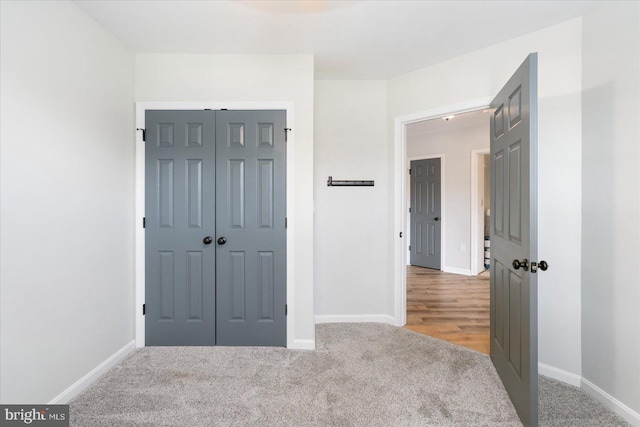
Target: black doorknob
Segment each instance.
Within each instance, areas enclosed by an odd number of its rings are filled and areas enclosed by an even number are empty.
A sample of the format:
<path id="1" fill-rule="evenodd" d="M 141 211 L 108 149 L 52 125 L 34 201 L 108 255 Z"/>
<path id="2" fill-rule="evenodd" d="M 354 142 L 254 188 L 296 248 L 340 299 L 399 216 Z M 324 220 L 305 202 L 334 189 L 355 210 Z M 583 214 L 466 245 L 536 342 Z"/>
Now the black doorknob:
<path id="1" fill-rule="evenodd" d="M 538 263 L 538 266 L 540 270 L 545 271 L 548 269 L 548 264 L 547 262 L 543 260 Z"/>
<path id="2" fill-rule="evenodd" d="M 512 263 L 513 268 L 517 270 L 521 268 L 525 271 L 528 271 L 529 264 L 527 259 L 523 259 L 522 261 L 515 259 Z"/>
<path id="3" fill-rule="evenodd" d="M 441 219 L 439 217 L 435 217 L 434 219 L 435 221 L 439 221 Z"/>
<path id="4" fill-rule="evenodd" d="M 212 242 L 212 238 L 211 236 L 207 236 L 203 239 L 203 243 L 207 245 L 211 244 Z"/>
<path id="5" fill-rule="evenodd" d="M 226 239 L 225 237 L 221 237 L 217 239 L 217 243 L 221 245 L 224 245 L 226 243 Z"/>

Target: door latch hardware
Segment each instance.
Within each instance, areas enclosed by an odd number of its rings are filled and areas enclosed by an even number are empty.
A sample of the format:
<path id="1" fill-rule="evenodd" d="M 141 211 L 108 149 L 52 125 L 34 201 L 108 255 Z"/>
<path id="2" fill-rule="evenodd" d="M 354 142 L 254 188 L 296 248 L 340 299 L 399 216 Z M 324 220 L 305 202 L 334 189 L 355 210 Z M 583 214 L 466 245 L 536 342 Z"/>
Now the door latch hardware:
<path id="1" fill-rule="evenodd" d="M 142 314 L 145 315 L 146 315 L 146 304 L 143 304 L 142 307 Z"/>
<path id="2" fill-rule="evenodd" d="M 137 131 L 142 131 L 142 138 L 143 142 L 146 141 L 146 129 L 142 128 L 136 128 Z"/>
<path id="3" fill-rule="evenodd" d="M 538 269 L 545 271 L 548 269 L 548 264 L 547 262 L 543 260 L 538 263 L 534 262 L 531 263 L 531 271 L 532 273 L 536 273 Z"/>

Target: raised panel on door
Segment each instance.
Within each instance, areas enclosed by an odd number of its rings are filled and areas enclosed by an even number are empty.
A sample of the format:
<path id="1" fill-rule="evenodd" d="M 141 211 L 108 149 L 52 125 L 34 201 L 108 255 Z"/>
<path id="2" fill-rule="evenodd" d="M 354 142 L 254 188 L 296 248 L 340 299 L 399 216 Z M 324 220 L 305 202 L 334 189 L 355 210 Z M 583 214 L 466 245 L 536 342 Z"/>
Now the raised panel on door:
<path id="1" fill-rule="evenodd" d="M 286 346 L 286 242 L 285 219 L 286 215 L 285 118 L 285 111 L 221 111 L 216 114 L 217 139 L 216 190 L 219 202 L 216 214 L 216 239 L 225 238 L 224 244 L 217 244 L 217 344 L 222 345 L 255 345 Z"/>
<path id="2" fill-rule="evenodd" d="M 529 263 L 537 257 L 536 185 L 537 109 L 537 54 L 531 54 L 520 67 L 492 102 L 492 114 L 490 120 L 491 196 L 491 263 L 493 267 L 490 290 L 491 318 L 491 359 L 524 425 L 529 426 L 537 425 L 537 285 L 536 276 L 519 264 Z"/>
<path id="3" fill-rule="evenodd" d="M 496 263 L 491 274 L 491 281 L 490 292 L 494 297 L 494 302 L 491 307 L 491 316 L 495 321 L 491 323 L 491 333 L 493 344 L 498 346 L 502 350 L 505 346 L 505 338 L 504 333 L 505 329 L 504 324 L 504 320 L 502 314 L 506 312 L 504 306 L 508 303 L 504 297 L 504 266 L 500 263 Z"/>
<path id="4" fill-rule="evenodd" d="M 441 224 L 440 220 L 441 210 L 441 203 L 440 196 L 441 192 L 440 159 L 434 159 L 416 160 L 411 162 L 410 197 L 411 208 L 410 219 L 410 241 L 410 265 L 436 269 L 441 269 Z"/>
<path id="5" fill-rule="evenodd" d="M 204 245 L 203 238 L 207 235 L 213 235 L 215 228 L 214 216 L 215 212 L 214 172 L 215 160 L 215 121 L 213 111 L 146 111 L 145 188 L 145 245 L 146 249 L 145 272 L 145 345 L 215 345 L 215 249 L 213 245 Z"/>

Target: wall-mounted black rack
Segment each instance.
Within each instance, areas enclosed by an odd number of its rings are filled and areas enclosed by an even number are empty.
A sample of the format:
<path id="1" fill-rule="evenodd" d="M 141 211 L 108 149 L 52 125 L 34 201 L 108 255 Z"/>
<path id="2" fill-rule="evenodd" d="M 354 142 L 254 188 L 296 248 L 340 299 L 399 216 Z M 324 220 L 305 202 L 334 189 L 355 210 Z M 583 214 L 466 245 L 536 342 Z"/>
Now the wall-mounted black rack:
<path id="1" fill-rule="evenodd" d="M 327 186 L 374 186 L 374 180 L 333 180 L 332 176 L 329 176 L 327 182 Z"/>

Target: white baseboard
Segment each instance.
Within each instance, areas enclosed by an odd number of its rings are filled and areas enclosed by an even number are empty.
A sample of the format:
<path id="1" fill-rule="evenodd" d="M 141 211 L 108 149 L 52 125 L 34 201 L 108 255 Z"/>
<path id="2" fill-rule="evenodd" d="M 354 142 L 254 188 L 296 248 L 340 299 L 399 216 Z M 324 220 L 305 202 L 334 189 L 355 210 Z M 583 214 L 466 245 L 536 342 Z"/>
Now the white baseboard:
<path id="1" fill-rule="evenodd" d="M 581 376 L 543 363 L 538 363 L 538 373 L 545 376 L 577 387 L 581 387 Z"/>
<path id="2" fill-rule="evenodd" d="M 443 267 L 442 267 L 441 271 L 448 273 L 457 274 L 459 275 L 472 276 L 471 270 L 469 269 L 464 269 L 449 267 L 445 266 Z"/>
<path id="3" fill-rule="evenodd" d="M 77 381 L 49 402 L 49 404 L 67 404 L 72 399 L 84 390 L 109 369 L 120 361 L 135 349 L 135 340 L 133 340 L 127 344 L 91 371 Z"/>
<path id="4" fill-rule="evenodd" d="M 640 414 L 632 409 L 609 394 L 594 384 L 582 377 L 581 382 L 581 388 L 588 394 L 600 402 L 606 407 L 623 418 L 633 426 L 640 426 Z"/>
<path id="5" fill-rule="evenodd" d="M 316 324 L 329 323 L 383 323 L 388 324 L 395 325 L 394 319 L 392 316 L 380 314 L 381 315 L 316 315 L 314 318 Z"/>
<path id="6" fill-rule="evenodd" d="M 315 350 L 316 348 L 315 344 L 315 340 L 311 340 L 295 339 L 292 344 L 292 345 L 288 347 L 289 349 L 306 350 Z"/>

